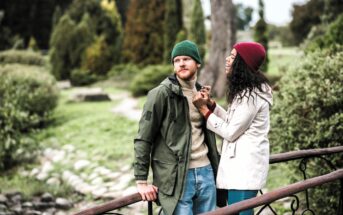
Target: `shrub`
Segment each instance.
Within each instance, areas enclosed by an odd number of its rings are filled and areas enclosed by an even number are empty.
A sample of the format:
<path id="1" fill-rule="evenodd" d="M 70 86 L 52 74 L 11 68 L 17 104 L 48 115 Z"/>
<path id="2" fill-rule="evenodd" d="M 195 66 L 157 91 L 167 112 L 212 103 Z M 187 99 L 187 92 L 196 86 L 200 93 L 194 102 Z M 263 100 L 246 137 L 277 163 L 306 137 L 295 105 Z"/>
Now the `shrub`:
<path id="1" fill-rule="evenodd" d="M 97 76 L 89 72 L 89 70 L 79 69 L 73 69 L 71 73 L 70 80 L 72 84 L 72 85 L 77 86 L 81 86 L 90 84 L 95 82 L 98 80 Z"/>
<path id="2" fill-rule="evenodd" d="M 36 52 L 31 51 L 15 50 L 6 50 L 8 51 L 4 51 L 0 52 L 0 64 L 21 64 L 34 65 L 41 66 L 45 65 L 45 61 L 42 55 Z"/>
<path id="3" fill-rule="evenodd" d="M 136 75 L 131 84 L 130 89 L 133 95 L 134 96 L 138 96 L 145 95 L 149 92 L 148 91 L 155 87 L 163 80 L 169 75 L 173 72 L 172 67 L 169 65 L 151 65 L 153 66 L 148 66 L 141 71 L 138 75 Z"/>
<path id="4" fill-rule="evenodd" d="M 322 148 L 340 146 L 343 141 L 343 90 L 342 86 L 343 80 L 343 48 L 342 51 L 334 52 L 328 51 L 314 52 L 305 57 L 302 64 L 285 74 L 279 82 L 280 91 L 274 93 L 274 106 L 271 113 L 271 129 L 270 138 L 273 151 L 283 152 L 292 150 Z M 338 197 L 336 185 L 332 184 L 327 184 L 311 191 L 311 208 L 319 214 L 334 214 L 337 207 Z M 313 159 L 310 164 L 315 166 L 309 170 L 311 175 L 315 176 L 327 173 L 329 169 L 322 160 Z M 343 166 L 343 162 L 342 155 L 330 155 L 330 160 L 337 166 Z M 294 176 L 300 180 L 301 173 L 294 171 Z"/>
<path id="5" fill-rule="evenodd" d="M 0 169 L 8 168 L 11 166 L 19 152 L 25 152 L 26 147 L 31 147 L 27 138 L 22 138 L 24 134 L 28 134 L 32 129 L 42 127 L 43 123 L 47 121 L 50 113 L 56 106 L 58 97 L 57 90 L 55 86 L 55 79 L 48 73 L 41 68 L 32 66 L 14 65 L 7 65 L 0 68 L 0 154 Z"/>
<path id="6" fill-rule="evenodd" d="M 140 70 L 140 69 L 137 65 L 133 64 L 121 64 L 117 65 L 114 65 L 109 72 L 108 75 L 109 78 L 112 78 L 116 80 L 132 80 L 134 76 L 138 74 Z"/>
<path id="7" fill-rule="evenodd" d="M 101 36 L 102 37 L 97 37 L 93 44 L 92 44 L 86 49 L 84 58 L 82 61 L 82 65 L 81 67 L 86 70 L 90 71 L 91 74 L 103 76 L 107 74 L 108 70 L 111 68 L 112 64 L 111 53 L 109 49 L 109 45 L 105 42 L 105 37 Z"/>

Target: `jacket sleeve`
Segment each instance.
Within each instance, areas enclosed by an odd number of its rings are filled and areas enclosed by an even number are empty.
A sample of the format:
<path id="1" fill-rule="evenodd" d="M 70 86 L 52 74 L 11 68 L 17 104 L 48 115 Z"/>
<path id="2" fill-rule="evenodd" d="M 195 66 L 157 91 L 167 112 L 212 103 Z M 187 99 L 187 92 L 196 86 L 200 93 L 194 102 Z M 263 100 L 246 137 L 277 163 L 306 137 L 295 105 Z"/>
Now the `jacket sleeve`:
<path id="1" fill-rule="evenodd" d="M 149 172 L 149 168 L 151 155 L 152 147 L 154 143 L 156 135 L 158 135 L 159 129 L 161 125 L 163 115 L 165 98 L 162 92 L 157 88 L 150 91 L 147 97 L 147 100 L 144 106 L 141 118 L 139 124 L 139 128 L 138 133 L 134 141 L 134 149 L 135 155 L 134 170 L 135 180 L 147 180 Z"/>
<path id="2" fill-rule="evenodd" d="M 227 114 L 227 113 L 220 105 L 216 104 L 216 108 L 214 109 L 213 113 L 219 117 L 220 118 L 224 120 Z"/>
<path id="3" fill-rule="evenodd" d="M 234 111 L 230 117 L 229 121 L 225 121 L 222 117 L 220 117 L 215 114 L 210 115 L 207 121 L 207 128 L 214 132 L 218 135 L 230 142 L 234 142 L 238 138 L 248 129 L 257 113 L 258 109 L 257 104 L 258 104 L 256 96 L 254 99 L 250 96 L 249 101 L 245 96 L 238 104 L 234 106 L 236 107 L 231 109 L 231 111 Z"/>

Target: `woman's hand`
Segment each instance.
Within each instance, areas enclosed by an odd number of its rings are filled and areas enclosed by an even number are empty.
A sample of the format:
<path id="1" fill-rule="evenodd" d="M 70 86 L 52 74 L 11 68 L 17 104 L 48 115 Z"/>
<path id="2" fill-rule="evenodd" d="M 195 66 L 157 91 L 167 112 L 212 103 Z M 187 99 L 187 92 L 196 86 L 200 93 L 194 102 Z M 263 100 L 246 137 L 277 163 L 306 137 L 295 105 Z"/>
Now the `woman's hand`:
<path id="1" fill-rule="evenodd" d="M 205 97 L 207 96 L 205 95 L 201 92 L 197 92 L 199 93 L 195 94 L 192 101 L 193 103 L 197 108 L 202 115 L 205 116 L 206 114 L 209 110 L 207 106 L 208 100 L 209 99 Z"/>
<path id="2" fill-rule="evenodd" d="M 205 86 L 203 86 L 200 91 L 202 93 L 203 97 L 203 98 L 207 100 L 207 104 L 209 107 L 213 106 L 215 102 L 211 97 L 211 86 L 207 85 Z"/>

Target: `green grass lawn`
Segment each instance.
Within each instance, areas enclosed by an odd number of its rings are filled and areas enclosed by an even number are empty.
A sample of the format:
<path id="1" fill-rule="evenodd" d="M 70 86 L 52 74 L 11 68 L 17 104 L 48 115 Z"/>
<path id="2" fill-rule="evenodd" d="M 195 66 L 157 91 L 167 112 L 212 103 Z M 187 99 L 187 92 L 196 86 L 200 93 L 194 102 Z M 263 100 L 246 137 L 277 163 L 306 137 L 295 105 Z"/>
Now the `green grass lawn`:
<path id="1" fill-rule="evenodd" d="M 71 103 L 66 100 L 71 94 L 73 90 L 68 90 L 61 93 L 61 99 L 57 108 L 54 113 L 53 122 L 48 128 L 41 131 L 37 136 L 43 148 L 48 147 L 58 148 L 64 145 L 69 144 L 73 145 L 78 151 L 86 153 L 89 160 L 96 160 L 99 164 L 115 169 L 121 166 L 123 162 L 130 163 L 133 159 L 133 140 L 138 128 L 138 124 L 123 117 L 114 114 L 110 110 L 120 101 L 100 102 L 89 102 Z M 115 89 L 111 89 L 112 92 L 120 92 Z"/>

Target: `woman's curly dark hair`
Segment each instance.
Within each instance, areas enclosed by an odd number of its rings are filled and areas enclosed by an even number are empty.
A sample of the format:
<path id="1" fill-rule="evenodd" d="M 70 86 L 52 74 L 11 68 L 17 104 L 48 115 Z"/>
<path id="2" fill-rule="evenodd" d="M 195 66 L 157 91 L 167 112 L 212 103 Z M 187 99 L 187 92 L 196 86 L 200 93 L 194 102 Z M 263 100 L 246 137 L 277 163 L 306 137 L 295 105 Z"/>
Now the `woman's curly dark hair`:
<path id="1" fill-rule="evenodd" d="M 249 97 L 255 87 L 262 92 L 262 84 L 269 82 L 265 75 L 259 70 L 258 71 L 254 71 L 248 67 L 248 66 L 241 57 L 238 52 L 232 64 L 232 71 L 227 76 L 228 85 L 227 94 L 227 100 L 230 105 L 237 96 L 240 101 L 244 96 Z"/>

